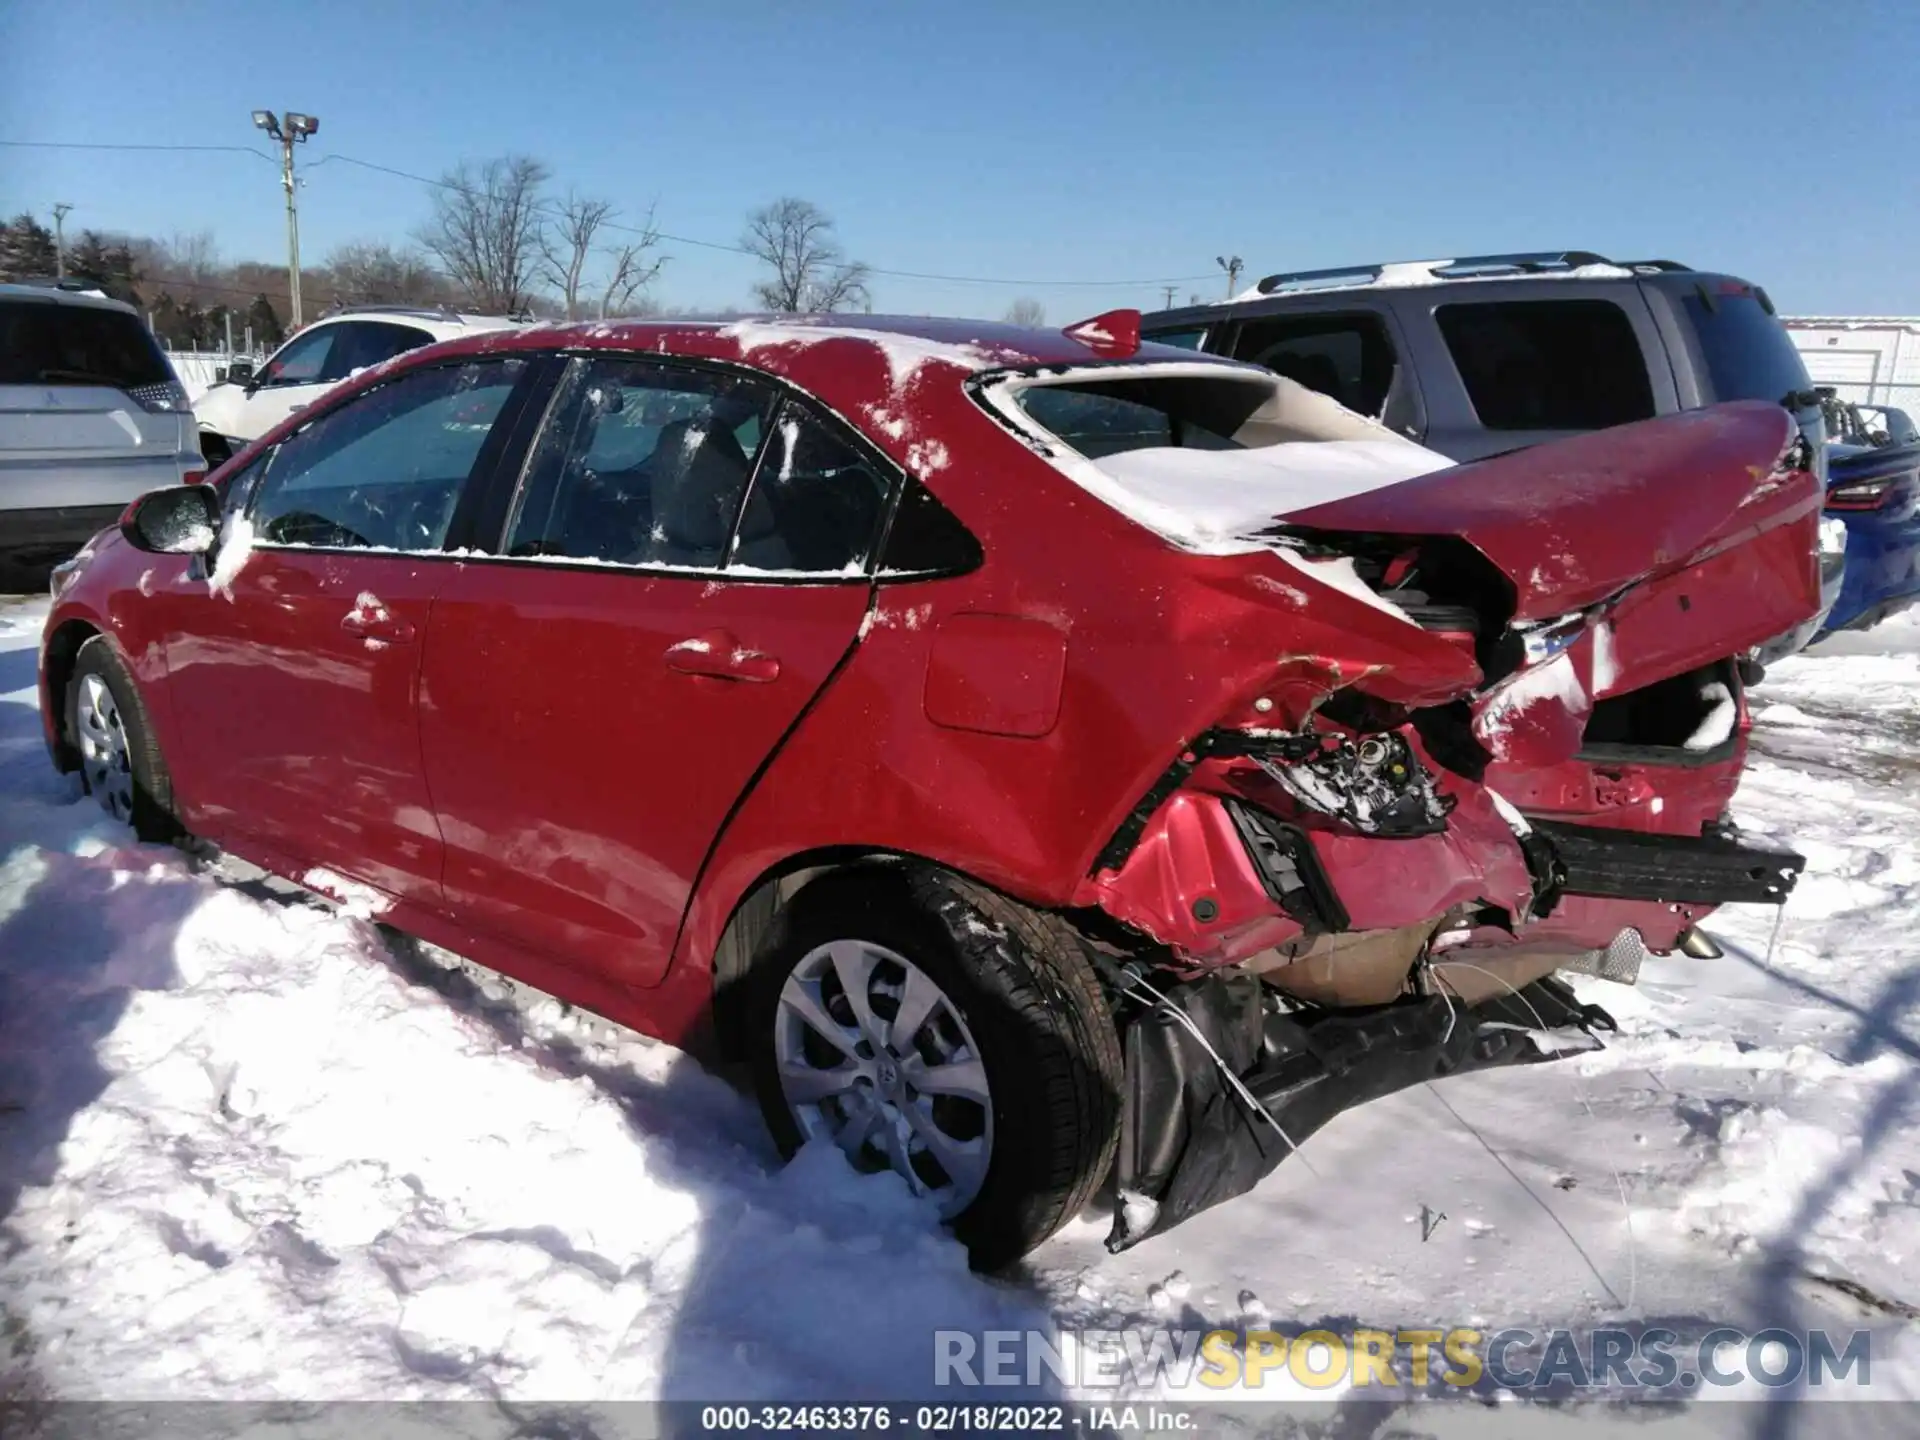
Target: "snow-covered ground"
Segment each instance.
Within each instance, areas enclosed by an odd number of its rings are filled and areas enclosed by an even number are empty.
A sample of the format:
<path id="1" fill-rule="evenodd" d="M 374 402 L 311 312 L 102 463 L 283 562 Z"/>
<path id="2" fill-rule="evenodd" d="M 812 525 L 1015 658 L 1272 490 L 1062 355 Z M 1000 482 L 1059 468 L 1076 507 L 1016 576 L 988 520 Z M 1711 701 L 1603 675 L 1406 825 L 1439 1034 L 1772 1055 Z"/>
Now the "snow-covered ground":
<path id="1" fill-rule="evenodd" d="M 630 1398 L 891 1398 L 932 1393 L 932 1331 L 1134 1327 L 1575 1326 L 1659 1320 L 1688 1335 L 1722 1324 L 1874 1330 L 1873 1393 L 1920 1397 L 1920 1134 L 1911 1125 L 1920 1096 L 1920 624 L 1898 623 L 1779 665 L 1755 693 L 1757 754 L 1737 806 L 1743 823 L 1793 839 L 1810 865 L 1780 924 L 1764 909 L 1723 910 L 1709 925 L 1726 957 L 1651 961 L 1638 987 L 1583 986 L 1622 1021 L 1622 1034 L 1592 1058 L 1423 1086 L 1339 1119 L 1253 1194 L 1118 1258 L 1104 1255 L 1105 1214 L 1084 1216 L 1017 1277 L 983 1280 L 892 1177 L 855 1178 L 830 1151 L 780 1169 L 749 1098 L 687 1057 L 545 1003 L 516 1002 L 385 939 L 373 925 L 226 863 L 131 844 L 44 764 L 32 686 L 40 601 L 0 602 L 0 1392 L 108 1398 L 487 1398 L 503 1417 L 519 1402 Z"/>

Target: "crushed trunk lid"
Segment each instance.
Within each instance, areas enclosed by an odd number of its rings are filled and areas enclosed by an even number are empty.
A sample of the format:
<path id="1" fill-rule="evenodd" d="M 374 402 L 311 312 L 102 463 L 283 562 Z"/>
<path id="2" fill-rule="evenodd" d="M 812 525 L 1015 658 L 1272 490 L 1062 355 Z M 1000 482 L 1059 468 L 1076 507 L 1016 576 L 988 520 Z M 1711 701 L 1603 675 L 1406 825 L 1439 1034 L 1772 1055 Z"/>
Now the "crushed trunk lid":
<path id="1" fill-rule="evenodd" d="M 1740 402 L 1608 430 L 1414 478 L 1394 486 L 1291 512 L 1275 535 L 1284 543 L 1304 543 L 1333 553 L 1458 537 L 1493 565 L 1512 589 L 1506 616 L 1489 615 L 1485 595 L 1476 603 L 1477 646 L 1491 682 L 1474 703 L 1474 733 L 1493 758 L 1549 765 L 1576 753 L 1595 699 L 1630 692 L 1761 643 L 1814 615 L 1820 602 L 1816 530 L 1821 494 L 1805 467 L 1793 419 L 1776 404 Z"/>

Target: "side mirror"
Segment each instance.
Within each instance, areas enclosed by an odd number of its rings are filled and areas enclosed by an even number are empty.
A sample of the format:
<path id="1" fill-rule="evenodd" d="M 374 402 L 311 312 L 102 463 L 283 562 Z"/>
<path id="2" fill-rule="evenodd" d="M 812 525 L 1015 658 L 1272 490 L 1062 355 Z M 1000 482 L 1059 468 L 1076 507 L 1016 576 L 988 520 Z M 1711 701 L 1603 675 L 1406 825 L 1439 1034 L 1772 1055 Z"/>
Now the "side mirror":
<path id="1" fill-rule="evenodd" d="M 226 367 L 224 378 L 231 383 L 251 385 L 255 378 L 255 368 L 253 362 L 246 360 L 235 360 Z"/>
<path id="2" fill-rule="evenodd" d="M 202 554 L 212 551 L 222 522 L 220 492 L 206 485 L 184 485 L 151 491 L 135 500 L 122 515 L 118 528 L 128 544 L 143 552 L 159 554 Z"/>

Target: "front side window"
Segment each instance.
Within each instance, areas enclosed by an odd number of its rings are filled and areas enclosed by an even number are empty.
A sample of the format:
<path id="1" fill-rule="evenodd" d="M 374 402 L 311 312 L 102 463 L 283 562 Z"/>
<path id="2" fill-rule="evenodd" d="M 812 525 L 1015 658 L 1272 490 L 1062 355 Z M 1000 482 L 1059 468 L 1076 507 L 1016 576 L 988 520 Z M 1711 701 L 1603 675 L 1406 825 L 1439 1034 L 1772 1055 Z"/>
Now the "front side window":
<path id="1" fill-rule="evenodd" d="M 415 370 L 354 397 L 280 443 L 258 484 L 251 518 L 257 538 L 268 543 L 426 552 L 443 548 L 459 497 L 526 362 L 516 357 Z"/>
<path id="2" fill-rule="evenodd" d="M 1322 315 L 1250 321 L 1243 325 L 1233 345 L 1234 357 L 1253 362 L 1331 398 L 1357 413 L 1376 418 L 1383 413 L 1395 373 L 1396 357 L 1381 320 L 1370 313 L 1330 316 Z"/>
<path id="3" fill-rule="evenodd" d="M 1434 315 L 1481 424 L 1491 430 L 1591 430 L 1651 418 L 1656 412 L 1645 360 L 1632 324 L 1620 306 L 1605 300 L 1543 300 L 1439 305 Z"/>
<path id="4" fill-rule="evenodd" d="M 528 461 L 526 475 L 506 530 L 505 553 L 516 557 L 550 556 L 622 564 L 718 569 L 724 562 L 775 398 L 771 387 L 751 379 L 624 358 L 576 360 Z"/>
<path id="5" fill-rule="evenodd" d="M 330 354 L 343 326 L 328 325 L 316 328 L 292 339 L 267 363 L 258 380 L 260 386 L 315 384 L 322 380 Z"/>

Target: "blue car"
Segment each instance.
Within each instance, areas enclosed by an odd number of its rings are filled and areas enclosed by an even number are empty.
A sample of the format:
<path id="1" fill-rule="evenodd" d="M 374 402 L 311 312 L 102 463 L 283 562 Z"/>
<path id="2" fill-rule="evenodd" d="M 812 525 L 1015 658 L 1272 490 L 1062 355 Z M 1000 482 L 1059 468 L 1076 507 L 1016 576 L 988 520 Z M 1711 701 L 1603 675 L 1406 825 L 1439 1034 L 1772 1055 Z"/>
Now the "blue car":
<path id="1" fill-rule="evenodd" d="M 1825 405 L 1829 435 L 1826 515 L 1844 521 L 1847 531 L 1844 574 L 1838 599 L 1826 619 L 1823 633 L 1868 628 L 1920 600 L 1920 443 L 1873 445 L 1853 405 L 1830 400 Z"/>

